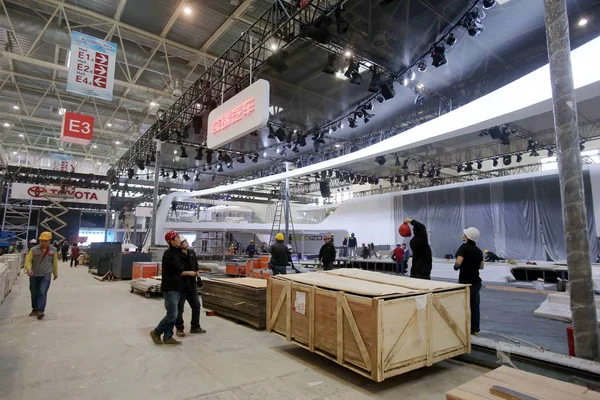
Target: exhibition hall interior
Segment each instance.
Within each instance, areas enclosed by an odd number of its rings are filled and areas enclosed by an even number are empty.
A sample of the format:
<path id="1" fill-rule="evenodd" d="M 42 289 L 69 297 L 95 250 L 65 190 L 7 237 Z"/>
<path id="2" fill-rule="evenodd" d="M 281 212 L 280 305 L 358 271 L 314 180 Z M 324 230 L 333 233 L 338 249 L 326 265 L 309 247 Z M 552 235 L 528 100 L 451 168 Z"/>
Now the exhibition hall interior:
<path id="1" fill-rule="evenodd" d="M 531 400 L 600 399 L 600 69 L 600 0 L 0 0 L 0 400 L 118 399 L 292 399 Z"/>

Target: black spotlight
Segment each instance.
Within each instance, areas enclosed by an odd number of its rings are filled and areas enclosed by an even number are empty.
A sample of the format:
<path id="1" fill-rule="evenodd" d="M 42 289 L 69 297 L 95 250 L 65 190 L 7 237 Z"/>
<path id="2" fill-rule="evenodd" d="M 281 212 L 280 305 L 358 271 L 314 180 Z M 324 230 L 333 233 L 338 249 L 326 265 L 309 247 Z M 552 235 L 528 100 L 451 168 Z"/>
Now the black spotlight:
<path id="1" fill-rule="evenodd" d="M 349 127 L 351 128 L 355 128 L 357 127 L 357 123 L 355 118 L 349 117 L 351 118 L 348 118 Z"/>
<path id="2" fill-rule="evenodd" d="M 383 103 L 385 101 L 385 97 L 384 99 L 383 95 L 379 94 L 380 95 L 377 95 L 376 99 L 379 103 Z"/>
<path id="3" fill-rule="evenodd" d="M 383 166 L 386 162 L 386 160 L 384 156 L 380 156 L 376 157 L 375 161 L 381 166 Z"/>
<path id="4" fill-rule="evenodd" d="M 281 142 L 285 141 L 287 137 L 285 132 L 282 127 L 280 127 L 275 131 L 275 135 L 279 142 Z"/>
<path id="5" fill-rule="evenodd" d="M 202 148 L 198 148 L 197 151 L 197 153 L 195 157 L 195 160 L 200 161 L 203 159 L 203 150 Z"/>
<path id="6" fill-rule="evenodd" d="M 287 71 L 288 67 L 285 61 L 290 54 L 283 50 L 279 50 L 267 59 L 266 64 L 273 68 L 277 73 L 283 73 Z"/>
<path id="7" fill-rule="evenodd" d="M 223 153 L 222 157 L 221 158 L 224 163 L 228 164 L 232 164 L 233 162 L 232 158 L 230 157 L 228 153 Z"/>
<path id="8" fill-rule="evenodd" d="M 133 168 L 129 168 L 131 169 L 128 169 L 128 178 L 131 179 L 134 177 L 135 173 Z"/>
<path id="9" fill-rule="evenodd" d="M 305 147 L 307 143 L 306 142 L 306 136 L 301 134 L 302 135 L 299 135 L 297 140 L 297 144 L 302 147 Z"/>
<path id="10" fill-rule="evenodd" d="M 493 167 L 497 167 L 498 165 L 498 159 L 499 158 L 495 157 L 493 159 Z"/>
<path id="11" fill-rule="evenodd" d="M 269 133 L 267 138 L 270 139 L 274 139 L 276 138 L 274 129 L 273 129 L 272 125 L 269 124 L 268 127 Z"/>
<path id="12" fill-rule="evenodd" d="M 172 174 L 171 178 L 172 176 L 172 179 L 176 179 L 177 178 L 177 174 L 176 170 L 173 170 Z"/>
<path id="13" fill-rule="evenodd" d="M 584 151 L 585 150 L 584 141 L 580 141 L 580 151 Z"/>
<path id="14" fill-rule="evenodd" d="M 520 153 L 518 153 L 516 157 L 516 162 L 519 163 L 522 161 L 522 154 Z"/>
<path id="15" fill-rule="evenodd" d="M 189 157 L 188 156 L 188 155 L 184 146 L 181 146 L 181 153 L 180 158 L 184 159 Z"/>
<path id="16" fill-rule="evenodd" d="M 250 158 L 253 163 L 257 163 L 259 158 L 258 154 L 253 154 Z"/>
<path id="17" fill-rule="evenodd" d="M 165 177 L 167 176 L 163 167 L 162 169 L 161 167 L 160 172 L 160 177 Z"/>
<path id="18" fill-rule="evenodd" d="M 457 173 L 461 173 L 463 169 L 463 165 L 461 164 L 457 164 Z"/>
<path id="19" fill-rule="evenodd" d="M 402 169 L 407 170 L 409 168 L 408 165 L 409 160 L 407 159 L 405 159 L 403 163 Z"/>
<path id="20" fill-rule="evenodd" d="M 245 157 L 242 153 L 242 155 L 240 155 L 240 157 L 235 160 L 239 163 L 245 163 Z"/>
<path id="21" fill-rule="evenodd" d="M 196 173 L 194 181 L 197 182 L 201 181 L 200 180 L 200 177 L 198 173 L 197 175 Z"/>
<path id="22" fill-rule="evenodd" d="M 356 60 L 351 60 L 348 67 L 344 75 L 349 79 L 351 84 L 356 85 L 361 85 L 362 83 L 362 77 L 359 71 L 359 64 Z"/>
<path id="23" fill-rule="evenodd" d="M 141 170 L 145 170 L 145 166 L 143 161 L 142 160 L 138 160 L 137 159 L 136 164 L 140 171 Z"/>
<path id="24" fill-rule="evenodd" d="M 223 168 L 221 163 L 219 163 L 217 168 L 217 172 L 223 172 Z"/>
<path id="25" fill-rule="evenodd" d="M 211 164 L 212 164 L 213 155 L 213 151 L 211 150 L 207 150 L 206 155 L 206 163 L 210 165 Z"/>
<path id="26" fill-rule="evenodd" d="M 473 11 L 468 12 L 465 16 L 462 22 L 462 25 L 467 31 L 470 36 L 475 37 L 479 35 L 484 29 L 484 25 L 480 22 L 485 15 L 476 7 Z"/>
<path id="27" fill-rule="evenodd" d="M 554 153 L 552 149 L 553 148 L 548 148 L 547 151 L 547 157 L 553 157 Z"/>
<path id="28" fill-rule="evenodd" d="M 510 165 L 512 161 L 512 158 L 509 154 L 508 156 L 504 156 L 503 159 L 503 163 L 505 166 L 509 166 Z"/>
<path id="29" fill-rule="evenodd" d="M 432 61 L 432 65 L 437 68 L 447 63 L 447 60 L 445 56 L 445 47 L 442 45 L 437 45 L 439 46 L 435 46 L 431 53 Z"/>
<path id="30" fill-rule="evenodd" d="M 481 160 L 480 160 L 478 161 L 477 162 L 477 169 L 480 170 L 482 169 L 483 165 Z"/>
<path id="31" fill-rule="evenodd" d="M 471 162 L 467 162 L 464 170 L 466 171 L 464 172 L 472 172 L 473 170 L 473 163 Z"/>
<path id="32" fill-rule="evenodd" d="M 190 176 L 187 174 L 187 170 L 185 173 L 184 171 L 183 178 L 185 182 L 186 180 L 186 182 L 190 180 Z"/>
<path id="33" fill-rule="evenodd" d="M 370 114 L 366 112 L 365 112 L 363 120 L 365 124 L 369 122 L 370 120 L 374 115 Z"/>
<path id="34" fill-rule="evenodd" d="M 453 33 L 450 33 L 446 39 L 446 43 L 448 47 L 451 47 L 455 45 L 457 40 L 454 35 Z"/>
<path id="35" fill-rule="evenodd" d="M 325 67 L 323 68 L 322 72 L 326 73 L 327 74 L 334 75 L 337 71 L 336 64 L 337 66 L 337 55 L 335 54 L 329 54 L 327 63 Z"/>
<path id="36" fill-rule="evenodd" d="M 425 61 L 426 60 L 420 60 L 417 65 L 417 69 L 421 72 L 425 72 L 427 69 L 427 65 Z"/>
<path id="37" fill-rule="evenodd" d="M 484 9 L 488 9 L 493 7 L 496 5 L 496 1 L 494 0 L 483 0 L 482 2 L 482 6 Z"/>

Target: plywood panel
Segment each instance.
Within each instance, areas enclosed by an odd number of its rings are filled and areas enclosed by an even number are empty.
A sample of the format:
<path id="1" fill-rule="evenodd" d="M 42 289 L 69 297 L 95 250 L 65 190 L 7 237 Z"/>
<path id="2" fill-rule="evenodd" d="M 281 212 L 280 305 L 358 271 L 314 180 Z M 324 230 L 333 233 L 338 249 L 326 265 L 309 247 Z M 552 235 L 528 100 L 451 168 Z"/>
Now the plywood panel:
<path id="1" fill-rule="evenodd" d="M 284 335 L 286 334 L 286 325 L 287 311 L 285 306 L 285 302 L 286 288 L 285 282 L 273 282 L 272 289 L 271 293 L 272 299 L 270 303 L 271 310 L 269 310 L 270 318 L 275 318 L 271 322 L 271 329 L 275 331 Z M 276 316 L 274 314 L 280 301 L 283 296 L 283 304 L 280 308 Z"/>
<path id="2" fill-rule="evenodd" d="M 337 317 L 336 298 L 327 295 L 323 290 L 317 289 L 315 292 L 315 348 L 323 351 L 337 357 Z"/>
<path id="3" fill-rule="evenodd" d="M 458 329 L 459 334 L 457 335 L 448 323 L 434 306 L 432 310 L 432 328 L 431 332 L 432 340 L 432 349 L 433 353 L 446 349 L 455 347 L 461 345 L 467 345 L 466 338 L 470 333 L 465 331 L 466 326 L 464 322 L 466 317 L 464 305 L 464 292 L 460 291 L 448 296 L 442 297 L 438 299 L 434 293 L 433 298 L 441 304 L 440 308 L 448 313 L 447 317 L 456 324 L 455 328 Z M 462 342 L 459 337 L 461 334 L 465 343 Z"/>
<path id="4" fill-rule="evenodd" d="M 372 318 L 375 317 L 372 312 L 372 304 L 366 304 L 354 302 L 351 296 L 345 296 L 351 314 L 350 318 L 354 319 L 358 332 L 359 339 L 363 342 L 367 352 L 370 353 L 373 343 L 374 337 L 377 332 L 372 332 Z M 343 332 L 345 360 L 363 368 L 367 368 L 363 354 L 359 347 L 356 336 L 351 328 L 348 313 L 344 311 L 344 319 Z"/>
<path id="5" fill-rule="evenodd" d="M 257 288 L 267 288 L 267 281 L 263 279 L 259 279 L 251 278 L 243 277 L 245 278 L 206 278 L 206 280 L 212 280 L 228 282 L 228 283 L 235 284 Z"/>
<path id="6" fill-rule="evenodd" d="M 292 329 L 291 338 L 297 340 L 307 345 L 308 345 L 309 341 L 310 304 L 310 287 L 296 285 L 292 285 L 291 296 L 292 309 L 291 318 L 291 325 Z"/>
<path id="7" fill-rule="evenodd" d="M 378 272 L 368 271 L 356 269 L 338 269 L 331 271 L 326 271 L 321 273 L 332 275 L 347 277 L 358 279 L 366 281 L 401 287 L 407 290 L 402 293 L 415 293 L 423 291 L 454 289 L 464 287 L 464 285 L 446 282 L 426 280 L 416 279 L 407 277 L 385 274 Z"/>
<path id="8" fill-rule="evenodd" d="M 306 274 L 280 275 L 273 279 L 285 280 L 312 285 L 324 288 L 343 291 L 347 293 L 354 293 L 362 295 L 371 296 L 375 297 L 396 294 L 403 294 L 412 293 L 415 291 L 397 286 L 388 285 L 365 281 L 346 277 L 320 273 L 304 273 Z"/>

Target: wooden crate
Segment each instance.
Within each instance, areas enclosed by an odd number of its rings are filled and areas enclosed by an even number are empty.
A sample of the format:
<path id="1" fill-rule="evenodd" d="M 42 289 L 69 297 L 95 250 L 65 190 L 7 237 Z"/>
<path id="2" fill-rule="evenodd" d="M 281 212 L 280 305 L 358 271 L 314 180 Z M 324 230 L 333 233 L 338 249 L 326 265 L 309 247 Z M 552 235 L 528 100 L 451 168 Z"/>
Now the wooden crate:
<path id="1" fill-rule="evenodd" d="M 558 400 L 573 399 L 600 400 L 600 394 L 585 387 L 561 381 L 508 367 L 502 366 L 462 385 L 446 393 L 446 400 L 479 400 L 513 398 L 543 400 Z M 508 394 L 514 397 L 506 396 Z M 505 396 L 498 396 L 500 394 Z"/>
<path id="2" fill-rule="evenodd" d="M 287 340 L 336 362 L 379 383 L 385 379 L 471 351 L 470 325 L 469 286 L 452 283 L 420 280 L 352 269 L 340 269 L 328 272 L 287 275 L 278 275 L 269 279 L 267 294 L 267 330 L 285 336 Z"/>

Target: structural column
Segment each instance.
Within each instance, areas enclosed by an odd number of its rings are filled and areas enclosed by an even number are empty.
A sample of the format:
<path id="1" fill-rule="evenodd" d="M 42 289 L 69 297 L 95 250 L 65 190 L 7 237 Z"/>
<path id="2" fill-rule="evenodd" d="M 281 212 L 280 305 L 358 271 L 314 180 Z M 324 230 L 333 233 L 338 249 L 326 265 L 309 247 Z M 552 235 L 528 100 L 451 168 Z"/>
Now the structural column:
<path id="1" fill-rule="evenodd" d="M 587 219 L 584 198 L 584 190 L 578 128 L 577 108 L 572 73 L 570 54 L 569 25 L 565 0 L 544 0 L 546 29 L 553 100 L 554 122 L 555 126 L 563 217 L 570 287 L 570 296 L 576 356 L 591 360 L 599 360 L 599 341 L 596 311 L 594 299 Z"/>
<path id="2" fill-rule="evenodd" d="M 156 144 L 155 164 L 154 177 L 153 199 L 152 208 L 153 207 L 151 221 L 150 219 L 151 226 L 146 228 L 151 228 L 150 239 L 150 245 L 155 247 L 156 243 L 156 222 L 158 206 L 159 186 L 159 177 L 161 153 L 161 144 L 162 144 L 159 140 L 155 140 Z M 142 246 L 145 246 L 145 243 L 142 243 Z"/>
<path id="3" fill-rule="evenodd" d="M 111 204 L 111 191 L 112 185 L 109 181 L 108 188 L 108 196 L 106 208 L 105 225 L 105 234 L 104 241 L 107 242 L 108 240 L 108 235 L 111 212 L 110 210 Z"/>

